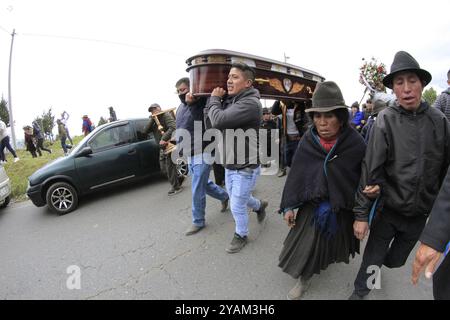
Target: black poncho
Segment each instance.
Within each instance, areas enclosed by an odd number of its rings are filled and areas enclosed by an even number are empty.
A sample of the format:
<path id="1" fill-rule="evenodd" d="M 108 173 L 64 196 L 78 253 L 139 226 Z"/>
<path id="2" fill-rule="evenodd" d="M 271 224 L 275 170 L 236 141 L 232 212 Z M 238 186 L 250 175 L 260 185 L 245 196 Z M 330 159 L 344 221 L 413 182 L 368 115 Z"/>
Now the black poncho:
<path id="1" fill-rule="evenodd" d="M 291 168 L 284 187 L 280 206 L 280 210 L 297 208 L 308 202 L 321 203 L 324 199 L 330 202 L 332 211 L 335 213 L 342 209 L 352 210 L 354 202 L 355 193 L 358 185 L 361 171 L 361 163 L 365 153 L 365 144 L 363 139 L 357 131 L 350 127 L 347 127 L 342 130 L 333 149 L 328 154 L 319 142 L 316 129 L 312 126 L 303 137 L 299 144 L 293 160 Z"/>

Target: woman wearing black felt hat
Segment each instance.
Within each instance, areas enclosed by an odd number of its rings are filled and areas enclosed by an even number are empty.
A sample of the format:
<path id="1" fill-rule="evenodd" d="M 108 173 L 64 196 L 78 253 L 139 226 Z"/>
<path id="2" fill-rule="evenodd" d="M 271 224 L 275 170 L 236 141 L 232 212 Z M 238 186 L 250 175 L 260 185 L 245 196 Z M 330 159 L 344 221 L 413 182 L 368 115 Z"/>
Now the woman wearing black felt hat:
<path id="1" fill-rule="evenodd" d="M 341 262 L 349 263 L 349 256 L 359 252 L 359 241 L 353 234 L 354 217 L 352 211 L 356 189 L 360 178 L 361 164 L 365 151 L 365 144 L 360 134 L 349 125 L 349 114 L 339 87 L 334 82 L 328 81 L 319 84 L 312 97 L 312 107 L 305 110 L 312 119 L 313 124 L 300 140 L 283 192 L 280 208 L 286 222 L 291 228 L 285 240 L 279 259 L 279 267 L 297 280 L 296 285 L 288 292 L 287 299 L 299 299 L 308 287 L 312 276 L 319 273 L 332 263 Z"/>

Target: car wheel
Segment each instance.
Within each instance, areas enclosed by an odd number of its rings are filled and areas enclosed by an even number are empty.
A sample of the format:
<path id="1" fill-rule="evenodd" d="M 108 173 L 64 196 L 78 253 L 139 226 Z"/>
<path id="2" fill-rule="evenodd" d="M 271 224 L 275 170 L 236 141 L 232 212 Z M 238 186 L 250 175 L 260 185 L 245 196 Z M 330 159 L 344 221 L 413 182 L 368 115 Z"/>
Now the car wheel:
<path id="1" fill-rule="evenodd" d="M 10 202 L 10 196 L 7 196 L 4 201 L 2 205 L 0 205 L 1 210 L 2 209 L 7 207 Z"/>
<path id="2" fill-rule="evenodd" d="M 59 214 L 65 214 L 70 212 L 76 209 L 78 205 L 78 196 L 77 192 L 71 184 L 64 182 L 58 182 L 51 185 L 49 189 L 47 190 L 46 199 L 47 204 L 51 211 L 55 212 Z"/>
<path id="3" fill-rule="evenodd" d="M 189 171 L 188 166 L 186 159 L 182 158 L 178 158 L 176 161 L 176 168 L 179 178 L 183 178 L 187 176 Z"/>

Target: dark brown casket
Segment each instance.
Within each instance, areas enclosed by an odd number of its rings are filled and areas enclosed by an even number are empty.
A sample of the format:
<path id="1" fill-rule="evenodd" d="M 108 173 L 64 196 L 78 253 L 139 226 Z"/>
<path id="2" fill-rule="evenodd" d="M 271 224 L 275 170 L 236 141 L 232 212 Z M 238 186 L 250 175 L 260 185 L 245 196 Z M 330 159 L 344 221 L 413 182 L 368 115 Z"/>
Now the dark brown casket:
<path id="1" fill-rule="evenodd" d="M 254 69 L 256 73 L 254 87 L 259 90 L 262 98 L 281 100 L 310 100 L 317 83 L 326 80 L 321 75 L 313 71 L 293 65 L 248 54 L 226 50 L 217 49 L 203 51 L 193 56 L 186 60 L 188 67 L 186 71 L 189 72 L 191 91 L 195 96 L 203 96 L 210 95 L 214 88 L 221 87 L 227 89 L 226 83 L 231 64 L 236 62 L 245 63 Z"/>

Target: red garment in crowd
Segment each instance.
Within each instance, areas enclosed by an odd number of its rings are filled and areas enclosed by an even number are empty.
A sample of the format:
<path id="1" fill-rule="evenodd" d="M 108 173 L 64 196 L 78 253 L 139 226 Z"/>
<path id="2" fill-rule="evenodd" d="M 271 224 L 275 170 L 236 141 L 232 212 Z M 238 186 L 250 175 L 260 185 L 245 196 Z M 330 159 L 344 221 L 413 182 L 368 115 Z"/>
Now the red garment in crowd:
<path id="1" fill-rule="evenodd" d="M 335 144 L 337 140 L 337 138 L 335 138 L 331 140 L 326 140 L 321 137 L 319 137 L 320 139 L 320 143 L 324 149 L 328 152 L 332 149 Z"/>

